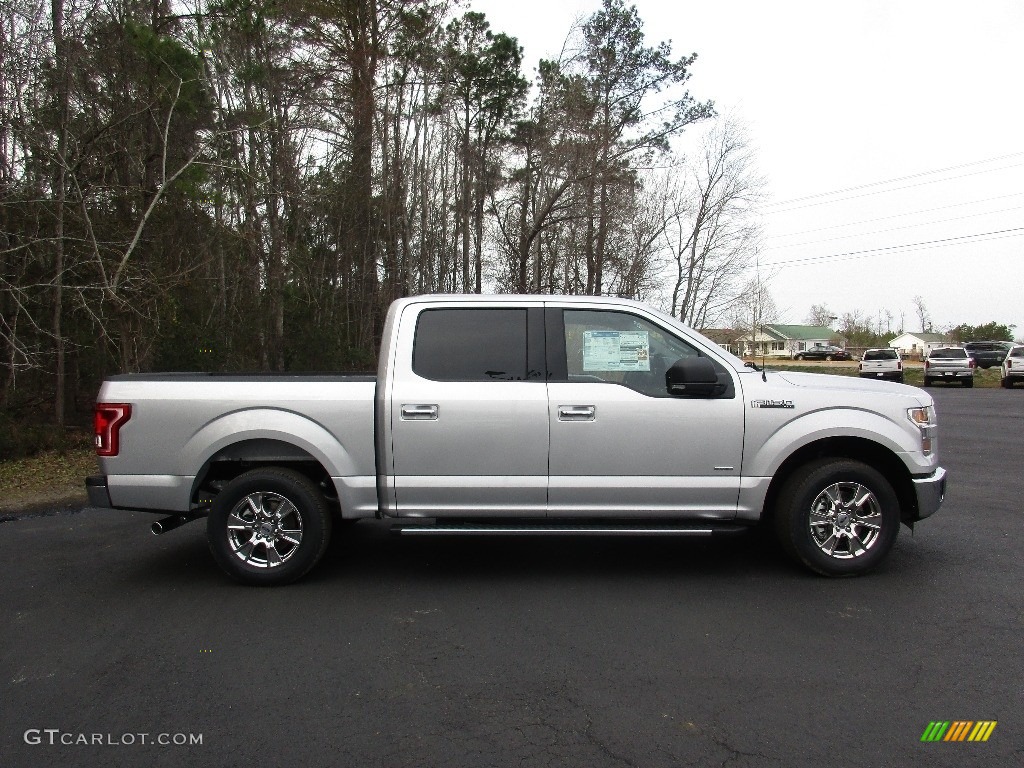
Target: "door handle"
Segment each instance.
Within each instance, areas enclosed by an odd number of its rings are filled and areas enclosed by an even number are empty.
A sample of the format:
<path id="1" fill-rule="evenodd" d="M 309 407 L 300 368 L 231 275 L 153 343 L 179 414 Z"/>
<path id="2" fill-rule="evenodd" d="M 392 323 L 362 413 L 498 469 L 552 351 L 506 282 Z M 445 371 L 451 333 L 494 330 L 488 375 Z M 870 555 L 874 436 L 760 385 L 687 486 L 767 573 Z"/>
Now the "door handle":
<path id="1" fill-rule="evenodd" d="M 438 406 L 431 404 L 401 404 L 401 416 L 402 420 L 438 420 Z"/>
<path id="2" fill-rule="evenodd" d="M 561 421 L 594 421 L 596 416 L 596 407 L 592 405 L 578 405 L 572 406 L 566 405 L 558 406 L 558 419 Z"/>

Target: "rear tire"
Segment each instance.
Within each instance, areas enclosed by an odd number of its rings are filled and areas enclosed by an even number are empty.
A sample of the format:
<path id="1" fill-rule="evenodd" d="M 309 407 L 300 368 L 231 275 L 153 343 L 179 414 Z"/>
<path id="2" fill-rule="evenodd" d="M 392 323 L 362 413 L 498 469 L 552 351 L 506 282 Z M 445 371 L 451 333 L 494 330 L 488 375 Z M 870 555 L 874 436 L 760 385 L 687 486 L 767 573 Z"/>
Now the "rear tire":
<path id="1" fill-rule="evenodd" d="M 923 384 L 924 387 L 930 387 L 931 385 L 931 381 L 928 377 L 924 377 Z"/>
<path id="2" fill-rule="evenodd" d="M 230 482 L 214 499 L 207 522 L 209 546 L 218 565 L 231 577 L 245 584 L 269 586 L 286 584 L 301 578 L 320 560 L 329 542 L 332 525 L 332 514 L 325 497 L 309 478 L 293 470 L 275 467 L 265 467 L 246 472 Z"/>
<path id="3" fill-rule="evenodd" d="M 834 577 L 862 575 L 875 567 L 887 556 L 897 537 L 900 521 L 899 503 L 891 485 L 879 471 L 858 461 L 832 458 L 812 462 L 799 469 L 787 480 L 779 494 L 775 510 L 775 531 L 783 548 L 791 557 L 817 573 Z"/>
<path id="4" fill-rule="evenodd" d="M 973 388 L 974 384 L 973 378 L 969 379 L 962 379 L 962 386 L 965 388 Z"/>
<path id="5" fill-rule="evenodd" d="M 896 378 L 897 383 L 903 384 L 904 382 L 904 376 L 902 373 Z"/>
<path id="6" fill-rule="evenodd" d="M 1013 385 L 1012 381 L 1007 377 L 1003 377 L 1000 383 L 1003 388 L 1007 389 L 1011 389 Z"/>

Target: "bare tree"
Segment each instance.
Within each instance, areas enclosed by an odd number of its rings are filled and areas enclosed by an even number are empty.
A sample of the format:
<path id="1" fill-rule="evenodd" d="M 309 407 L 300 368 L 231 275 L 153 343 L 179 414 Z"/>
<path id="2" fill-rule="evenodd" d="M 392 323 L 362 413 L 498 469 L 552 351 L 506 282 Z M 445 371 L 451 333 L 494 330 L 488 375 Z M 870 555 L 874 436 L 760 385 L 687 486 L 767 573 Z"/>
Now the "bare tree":
<path id="1" fill-rule="evenodd" d="M 837 316 L 827 305 L 821 304 L 815 304 L 811 306 L 805 321 L 810 325 L 821 326 L 821 327 L 830 326 L 832 322 L 836 320 Z"/>
<path id="2" fill-rule="evenodd" d="M 761 335 L 763 335 L 765 326 L 777 322 L 779 317 L 779 310 L 771 294 L 769 283 L 772 275 L 763 275 L 758 268 L 744 285 L 733 307 L 731 326 L 752 342 L 755 349 Z"/>
<path id="3" fill-rule="evenodd" d="M 921 332 L 930 332 L 932 329 L 932 321 L 923 299 L 919 294 L 913 297 L 913 304 L 918 320 Z"/>
<path id="4" fill-rule="evenodd" d="M 665 230 L 665 245 L 675 266 L 671 312 L 684 322 L 696 327 L 706 327 L 727 311 L 736 294 L 737 285 L 757 249 L 760 232 L 754 216 L 764 183 L 756 172 L 751 151 L 742 126 L 730 119 L 723 119 L 706 134 L 698 155 L 686 164 L 685 177 L 673 186 L 668 207 L 669 222 Z"/>

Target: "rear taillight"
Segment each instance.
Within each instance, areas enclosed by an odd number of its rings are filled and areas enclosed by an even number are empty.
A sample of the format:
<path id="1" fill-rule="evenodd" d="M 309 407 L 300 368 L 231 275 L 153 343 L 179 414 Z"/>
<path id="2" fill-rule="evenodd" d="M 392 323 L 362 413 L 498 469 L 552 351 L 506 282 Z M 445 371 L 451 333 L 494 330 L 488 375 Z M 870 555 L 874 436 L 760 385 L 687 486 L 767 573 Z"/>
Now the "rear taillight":
<path id="1" fill-rule="evenodd" d="M 858 369 L 859 371 L 863 371 L 863 363 L 859 363 L 858 365 Z"/>
<path id="2" fill-rule="evenodd" d="M 976 367 L 976 362 L 974 358 L 970 358 L 969 361 L 969 367 L 972 369 Z"/>
<path id="3" fill-rule="evenodd" d="M 1008 359 L 1007 358 L 1006 365 L 1007 369 L 1011 369 L 1012 367 L 1012 360 Z"/>
<path id="4" fill-rule="evenodd" d="M 928 369 L 930 365 L 930 361 L 926 359 L 924 365 L 925 369 Z"/>
<path id="5" fill-rule="evenodd" d="M 131 404 L 103 403 L 96 403 L 94 410 L 94 443 L 98 456 L 117 456 L 119 452 L 119 430 L 131 417 Z"/>
<path id="6" fill-rule="evenodd" d="M 900 371 L 902 370 L 902 364 L 903 363 L 899 362 L 897 364 L 897 370 Z"/>

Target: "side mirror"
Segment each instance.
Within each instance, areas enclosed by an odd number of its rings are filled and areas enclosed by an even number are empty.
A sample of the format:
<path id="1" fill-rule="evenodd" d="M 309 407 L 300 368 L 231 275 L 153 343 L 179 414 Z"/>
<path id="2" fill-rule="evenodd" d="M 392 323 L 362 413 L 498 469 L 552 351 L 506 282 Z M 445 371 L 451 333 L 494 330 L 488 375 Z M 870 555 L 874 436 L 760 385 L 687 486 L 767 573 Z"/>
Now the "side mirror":
<path id="1" fill-rule="evenodd" d="M 665 375 L 668 394 L 678 397 L 702 397 L 707 398 L 716 395 L 719 388 L 718 375 L 713 363 L 707 357 L 688 357 L 680 359 L 669 368 Z"/>

